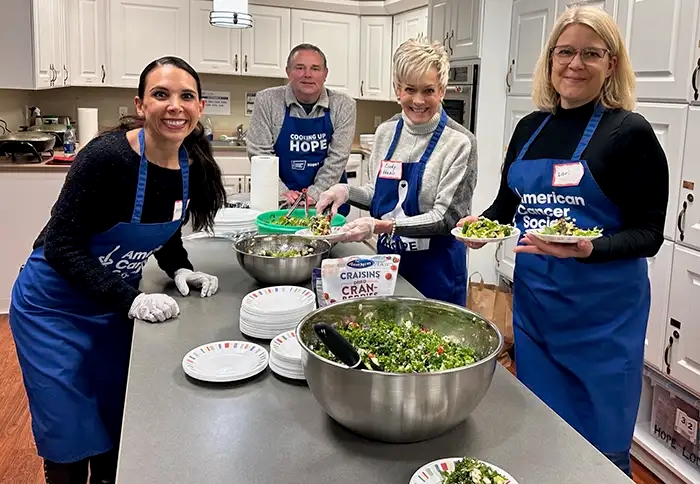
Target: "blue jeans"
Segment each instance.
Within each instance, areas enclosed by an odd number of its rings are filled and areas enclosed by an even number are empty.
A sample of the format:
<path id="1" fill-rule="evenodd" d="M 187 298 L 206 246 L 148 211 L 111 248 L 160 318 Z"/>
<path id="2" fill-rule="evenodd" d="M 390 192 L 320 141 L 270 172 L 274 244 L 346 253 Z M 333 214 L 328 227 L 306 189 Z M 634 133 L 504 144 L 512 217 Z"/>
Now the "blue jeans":
<path id="1" fill-rule="evenodd" d="M 630 451 L 625 452 L 607 453 L 604 454 L 608 459 L 625 473 L 630 479 L 632 478 L 631 467 L 631 460 Z"/>

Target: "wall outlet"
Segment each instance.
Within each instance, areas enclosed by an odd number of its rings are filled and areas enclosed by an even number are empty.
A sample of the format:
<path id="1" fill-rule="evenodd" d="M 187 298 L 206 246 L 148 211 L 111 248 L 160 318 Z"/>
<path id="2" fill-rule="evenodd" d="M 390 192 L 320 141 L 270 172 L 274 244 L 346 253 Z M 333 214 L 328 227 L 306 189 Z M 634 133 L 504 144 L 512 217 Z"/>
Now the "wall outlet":
<path id="1" fill-rule="evenodd" d="M 119 109 L 119 116 L 120 118 L 124 117 L 128 115 L 128 108 L 124 106 L 120 106 Z"/>
<path id="2" fill-rule="evenodd" d="M 374 127 L 376 128 L 380 125 L 382 121 L 381 116 L 375 116 L 374 119 Z"/>

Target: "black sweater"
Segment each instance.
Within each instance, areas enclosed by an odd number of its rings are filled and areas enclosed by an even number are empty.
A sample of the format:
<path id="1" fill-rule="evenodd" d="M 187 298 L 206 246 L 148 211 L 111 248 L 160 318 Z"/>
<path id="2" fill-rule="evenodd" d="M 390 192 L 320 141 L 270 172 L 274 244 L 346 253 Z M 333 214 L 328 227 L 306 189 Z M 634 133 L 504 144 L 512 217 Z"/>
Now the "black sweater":
<path id="1" fill-rule="evenodd" d="M 124 132 L 116 132 L 94 139 L 79 152 L 69 170 L 61 192 L 52 210 L 50 219 L 34 243 L 34 248 L 43 247 L 46 260 L 68 282 L 84 291 L 86 295 L 104 304 L 106 309 L 127 312 L 140 292 L 101 264 L 88 250 L 89 237 L 108 230 L 119 222 L 130 222 L 136 195 L 140 157 L 131 147 Z M 159 223 L 172 221 L 175 201 L 183 199 L 181 171 L 168 169 L 149 163 L 144 203 L 141 219 L 141 223 Z M 192 269 L 178 229 L 168 242 L 154 254 L 160 267 L 172 278 L 178 268 Z"/>
<path id="2" fill-rule="evenodd" d="M 615 234 L 593 240 L 593 252 L 588 259 L 578 259 L 583 262 L 598 262 L 655 256 L 663 242 L 663 233 L 669 194 L 669 176 L 666 156 L 650 124 L 639 114 L 619 109 L 606 111 L 581 158 L 587 162 L 591 173 L 605 196 L 620 209 L 622 230 Z M 523 160 L 543 158 L 571 159 L 594 109 L 594 102 L 580 107 L 568 110 L 558 109 L 525 154 Z M 494 203 L 481 215 L 501 223 L 512 223 L 520 198 L 507 186 L 507 172 L 522 148 L 548 114 L 543 112 L 534 112 L 521 119 L 514 132 L 507 151 L 499 191 Z"/>

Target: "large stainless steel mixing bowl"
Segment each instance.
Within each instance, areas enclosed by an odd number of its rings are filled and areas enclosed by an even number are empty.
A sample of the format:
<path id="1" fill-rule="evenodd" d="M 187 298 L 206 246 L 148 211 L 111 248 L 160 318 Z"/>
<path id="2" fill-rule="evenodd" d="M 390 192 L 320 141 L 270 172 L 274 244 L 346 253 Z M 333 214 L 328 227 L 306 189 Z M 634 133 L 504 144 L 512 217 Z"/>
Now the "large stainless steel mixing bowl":
<path id="1" fill-rule="evenodd" d="M 302 348 L 302 360 L 305 376 L 312 394 L 327 414 L 340 424 L 365 437 L 386 442 L 414 442 L 432 438 L 453 428 L 466 419 L 481 401 L 491 384 L 498 356 L 503 346 L 503 337 L 495 325 L 466 308 L 440 301 L 396 296 L 364 298 L 340 302 L 315 310 L 300 321 L 296 333 Z M 360 323 L 378 318 L 400 322 L 409 320 L 438 332 L 474 349 L 478 358 L 477 362 L 469 366 L 432 373 L 414 373 L 404 374 L 352 369 L 319 356 L 312 350 L 323 345 L 313 330 L 313 324 L 320 322 L 334 324 L 348 319 Z"/>
<path id="2" fill-rule="evenodd" d="M 267 234 L 250 236 L 237 241 L 233 245 L 240 266 L 252 277 L 262 284 L 277 285 L 288 285 L 302 283 L 311 279 L 312 269 L 321 266 L 322 260 L 328 256 L 332 245 L 324 240 L 289 234 Z M 272 257 L 255 255 L 250 253 L 263 249 L 280 250 L 300 249 L 311 246 L 314 250 L 314 254 L 297 257 Z"/>

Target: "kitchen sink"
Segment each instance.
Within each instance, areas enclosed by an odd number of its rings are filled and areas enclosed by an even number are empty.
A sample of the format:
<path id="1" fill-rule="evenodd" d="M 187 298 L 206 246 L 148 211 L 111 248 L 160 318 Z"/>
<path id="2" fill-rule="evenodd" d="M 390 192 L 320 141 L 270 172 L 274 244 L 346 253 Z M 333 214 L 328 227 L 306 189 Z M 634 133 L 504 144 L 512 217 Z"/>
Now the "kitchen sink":
<path id="1" fill-rule="evenodd" d="M 227 140 L 225 141 L 215 140 L 211 142 L 212 147 L 216 148 L 219 147 L 245 147 L 246 143 L 245 139 L 241 140 Z"/>

